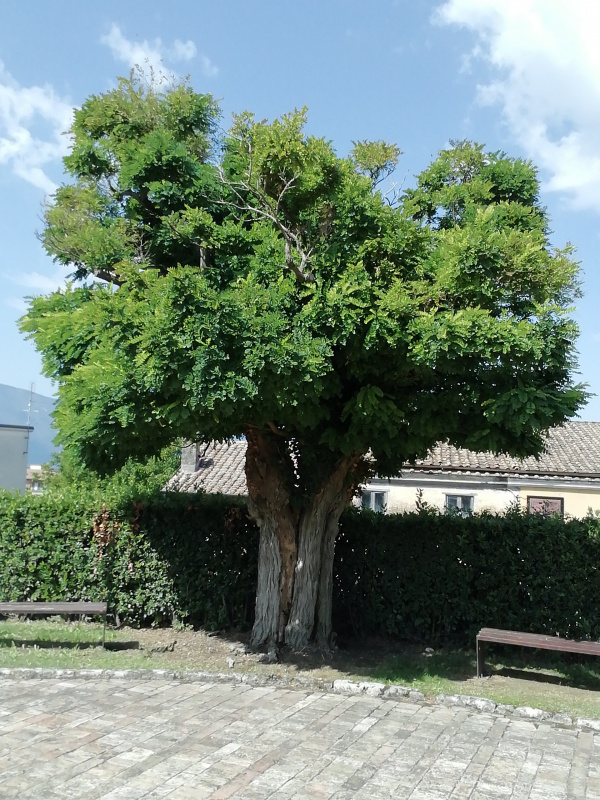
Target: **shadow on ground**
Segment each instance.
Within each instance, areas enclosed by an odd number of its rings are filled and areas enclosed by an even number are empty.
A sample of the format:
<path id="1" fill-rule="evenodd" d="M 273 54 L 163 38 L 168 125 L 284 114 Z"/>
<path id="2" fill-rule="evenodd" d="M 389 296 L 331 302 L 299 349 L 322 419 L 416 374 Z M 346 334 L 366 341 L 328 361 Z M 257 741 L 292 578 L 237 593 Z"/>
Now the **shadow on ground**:
<path id="1" fill-rule="evenodd" d="M 102 646 L 102 641 L 101 637 L 98 641 L 84 641 L 80 642 L 43 639 L 4 638 L 0 640 L 0 648 L 9 648 L 16 647 L 20 648 L 55 649 L 81 650 L 94 649 Z M 105 643 L 104 649 L 111 651 L 136 650 L 140 649 L 140 645 L 138 641 L 113 641 Z"/>

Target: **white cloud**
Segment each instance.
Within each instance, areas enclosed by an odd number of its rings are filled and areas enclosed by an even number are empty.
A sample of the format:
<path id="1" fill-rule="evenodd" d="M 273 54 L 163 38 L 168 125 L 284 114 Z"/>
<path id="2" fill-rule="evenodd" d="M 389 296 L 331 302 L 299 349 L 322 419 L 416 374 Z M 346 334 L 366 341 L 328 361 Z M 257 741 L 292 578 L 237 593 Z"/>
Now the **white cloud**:
<path id="1" fill-rule="evenodd" d="M 55 265 L 53 271 L 43 272 L 36 271 L 17 273 L 1 272 L 1 278 L 17 287 L 21 287 L 22 293 L 20 297 L 4 290 L 3 304 L 17 311 L 20 315 L 25 314 L 29 307 L 26 297 L 48 294 L 57 290 L 64 288 L 69 274 L 68 268 Z"/>
<path id="2" fill-rule="evenodd" d="M 202 55 L 201 58 L 203 74 L 207 77 L 217 77 L 219 70 L 217 66 L 213 64 L 213 63 L 206 55 Z"/>
<path id="3" fill-rule="evenodd" d="M 194 58 L 197 53 L 197 49 L 195 43 L 191 40 L 182 43 L 181 41 L 176 39 L 171 49 L 172 57 L 176 60 L 186 61 Z"/>
<path id="4" fill-rule="evenodd" d="M 7 297 L 4 301 L 4 305 L 18 312 L 19 316 L 23 316 L 27 312 L 28 308 L 28 304 L 24 298 L 16 297 Z"/>
<path id="5" fill-rule="evenodd" d="M 143 69 L 147 68 L 157 73 L 163 73 L 163 57 L 161 39 L 156 39 L 153 44 L 146 41 L 134 42 L 125 38 L 117 25 L 113 24 L 108 34 L 101 37 L 101 42 L 109 47 L 115 59 L 124 62 L 130 67 L 138 66 Z"/>
<path id="6" fill-rule="evenodd" d="M 15 278 L 14 282 L 36 293 L 47 293 L 52 292 L 64 286 L 68 270 L 64 267 L 60 267 L 55 269 L 52 274 L 45 274 L 35 271 L 23 273 L 19 275 Z"/>
<path id="7" fill-rule="evenodd" d="M 20 86 L 0 61 L 0 165 L 7 165 L 17 175 L 47 193 L 53 192 L 57 187 L 44 170 L 45 166 L 60 159 L 68 151 L 68 140 L 62 133 L 70 127 L 72 116 L 71 104 L 59 96 L 50 85 L 25 87 Z M 32 130 L 40 131 L 36 136 Z"/>
<path id="8" fill-rule="evenodd" d="M 70 274 L 69 268 L 62 265 L 52 265 L 54 268 L 43 271 L 34 270 L 27 272 L 14 273 L 2 270 L 0 275 L 4 280 L 9 282 L 16 287 L 21 287 L 25 296 L 33 296 L 53 292 L 64 287 Z M 21 304 L 25 301 L 19 297 L 19 299 L 6 297 L 6 301 L 10 304 Z M 39 255 L 43 258 L 42 254 Z"/>
<path id="9" fill-rule="evenodd" d="M 144 40 L 140 42 L 127 39 L 118 25 L 113 24 L 108 34 L 101 37 L 101 42 L 109 47 L 115 59 L 124 62 L 131 68 L 139 67 L 149 78 L 152 74 L 157 81 L 175 74 L 173 70 L 167 67 L 165 61 L 170 60 L 177 62 L 189 61 L 195 58 L 197 54 L 196 44 L 191 40 L 183 41 L 176 39 L 171 46 L 165 46 L 160 38 L 156 38 L 151 42 Z M 218 73 L 218 69 L 206 55 L 200 54 L 203 74 L 208 77 L 215 77 Z"/>
<path id="10" fill-rule="evenodd" d="M 575 207 L 600 212 L 600 51 L 597 41 L 600 34 L 600 3 L 596 0 L 572 0 L 569 4 L 562 0 L 447 0 L 435 11 L 434 20 L 442 24 L 456 24 L 470 29 L 478 35 L 477 45 L 465 61 L 465 67 L 472 68 L 476 58 L 485 58 L 498 76 L 487 84 L 478 86 L 478 99 L 483 104 L 498 104 L 513 135 L 526 152 L 549 176 L 545 189 L 560 192 L 569 197 Z"/>

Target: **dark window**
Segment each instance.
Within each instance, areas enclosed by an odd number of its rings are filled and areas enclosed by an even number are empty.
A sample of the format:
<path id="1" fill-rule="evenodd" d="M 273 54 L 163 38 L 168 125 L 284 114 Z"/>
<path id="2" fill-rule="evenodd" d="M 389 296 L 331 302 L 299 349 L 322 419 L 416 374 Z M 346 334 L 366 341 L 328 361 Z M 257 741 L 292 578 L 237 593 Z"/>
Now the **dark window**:
<path id="1" fill-rule="evenodd" d="M 547 497 L 537 496 L 527 496 L 527 509 L 529 513 L 538 513 L 546 515 L 564 515 L 564 498 Z"/>
<path id="2" fill-rule="evenodd" d="M 450 510 L 456 513 L 459 513 L 465 516 L 473 512 L 474 504 L 474 497 L 471 495 L 446 495 L 446 509 Z"/>
<path id="3" fill-rule="evenodd" d="M 363 491 L 361 494 L 361 506 L 363 507 L 379 513 L 385 513 L 387 502 L 387 493 L 378 491 Z"/>

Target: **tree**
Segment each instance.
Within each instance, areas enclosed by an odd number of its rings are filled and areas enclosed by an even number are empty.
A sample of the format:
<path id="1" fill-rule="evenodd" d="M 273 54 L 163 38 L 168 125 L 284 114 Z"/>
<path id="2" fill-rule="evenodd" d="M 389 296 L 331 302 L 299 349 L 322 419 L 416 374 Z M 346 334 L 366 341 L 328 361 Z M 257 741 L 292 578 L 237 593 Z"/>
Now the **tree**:
<path id="1" fill-rule="evenodd" d="M 160 491 L 179 466 L 179 448 L 173 446 L 167 448 L 157 456 L 153 456 L 143 463 L 130 459 L 119 470 L 101 476 L 95 471 L 85 467 L 70 450 L 62 450 L 54 455 L 50 464 L 45 466 L 44 495 L 55 496 L 85 497 L 87 501 L 95 502 L 98 510 L 105 503 L 110 503 L 116 496 L 120 500 L 138 503 Z"/>
<path id="2" fill-rule="evenodd" d="M 573 381 L 575 327 L 567 311 L 578 288 L 571 251 L 550 248 L 547 214 L 539 204 L 537 174 L 531 163 L 466 142 L 455 143 L 418 177 L 416 187 L 390 201 L 377 187 L 396 165 L 400 150 L 383 142 L 357 142 L 349 158 L 338 157 L 329 141 L 305 134 L 305 111 L 295 112 L 269 124 L 244 112 L 226 135 L 218 136 L 218 109 L 210 96 L 195 94 L 187 84 L 159 89 L 130 77 L 109 93 L 90 97 L 75 114 L 71 151 L 64 161 L 73 182 L 60 187 L 45 212 L 44 244 L 50 255 L 74 269 L 71 286 L 33 301 L 21 324 L 43 354 L 46 373 L 60 382 L 56 419 L 60 442 L 91 468 L 115 470 L 129 457 L 148 457 L 175 440 L 246 438 L 249 509 L 261 532 L 254 644 L 303 646 L 313 637 L 323 644 L 330 642 L 333 549 L 340 515 L 369 471 L 390 476 L 441 439 L 463 447 L 527 456 L 541 451 L 544 432 L 574 414 L 586 395 Z"/>

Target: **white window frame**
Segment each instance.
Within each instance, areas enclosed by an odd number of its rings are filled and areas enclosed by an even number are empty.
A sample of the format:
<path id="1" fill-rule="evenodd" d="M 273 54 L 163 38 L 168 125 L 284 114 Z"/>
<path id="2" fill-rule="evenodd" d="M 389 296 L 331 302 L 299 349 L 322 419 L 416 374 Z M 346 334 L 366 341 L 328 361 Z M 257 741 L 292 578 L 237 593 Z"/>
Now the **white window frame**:
<path id="1" fill-rule="evenodd" d="M 376 513 L 386 513 L 387 507 L 388 492 L 377 489 L 365 489 L 361 491 L 360 500 L 361 508 L 366 508 Z M 376 498 L 378 496 L 382 498 L 380 507 L 378 509 Z"/>
<path id="2" fill-rule="evenodd" d="M 452 510 L 453 513 L 460 513 L 463 517 L 472 514 L 474 511 L 474 502 L 475 496 L 472 494 L 445 493 L 445 510 L 447 511 Z M 450 498 L 454 498 L 458 501 L 456 505 L 449 503 Z M 469 502 L 466 508 L 462 505 L 465 500 Z"/>

